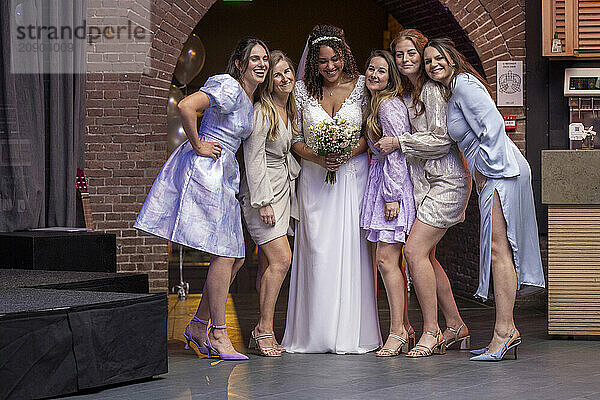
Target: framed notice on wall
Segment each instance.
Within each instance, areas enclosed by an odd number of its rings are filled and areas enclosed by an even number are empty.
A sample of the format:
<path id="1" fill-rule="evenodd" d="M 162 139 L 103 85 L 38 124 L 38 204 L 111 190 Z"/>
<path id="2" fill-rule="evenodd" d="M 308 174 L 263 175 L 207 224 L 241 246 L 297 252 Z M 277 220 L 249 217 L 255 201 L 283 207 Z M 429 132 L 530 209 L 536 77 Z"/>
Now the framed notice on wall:
<path id="1" fill-rule="evenodd" d="M 523 106 L 523 87 L 524 83 L 523 76 L 523 61 L 497 61 L 497 106 Z"/>

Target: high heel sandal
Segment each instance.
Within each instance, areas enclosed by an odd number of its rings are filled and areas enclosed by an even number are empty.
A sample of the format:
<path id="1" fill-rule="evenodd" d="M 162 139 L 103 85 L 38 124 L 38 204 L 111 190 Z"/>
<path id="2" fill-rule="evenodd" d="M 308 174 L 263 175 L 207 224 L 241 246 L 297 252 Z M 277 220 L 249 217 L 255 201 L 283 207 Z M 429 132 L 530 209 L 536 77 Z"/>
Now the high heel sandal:
<path id="1" fill-rule="evenodd" d="M 461 330 L 466 327 L 463 323 L 456 329 L 449 327 L 445 328 L 453 333 L 454 333 L 454 338 L 446 343 L 446 348 L 448 349 L 455 344 L 459 344 L 459 350 L 470 350 L 471 346 L 470 333 L 463 337 L 459 337 Z"/>
<path id="2" fill-rule="evenodd" d="M 258 342 L 259 340 L 266 339 L 271 339 L 275 340 L 274 333 L 270 333 L 260 334 L 256 335 L 254 329 L 251 333 L 250 341 L 248 347 L 249 350 L 252 349 L 257 351 L 260 355 L 267 357 L 281 357 L 281 351 L 276 347 L 262 347 Z"/>
<path id="3" fill-rule="evenodd" d="M 208 331 L 209 321 L 199 319 L 195 314 L 194 316 L 187 326 L 185 330 L 183 335 L 186 340 L 185 349 L 189 349 L 190 341 L 197 346 L 198 352 L 204 355 L 209 355 L 209 352 L 207 348 L 205 343 L 200 344 L 192 337 L 191 333 L 190 326 L 192 322 L 199 322 L 207 326 L 207 333 Z"/>
<path id="4" fill-rule="evenodd" d="M 487 349 L 484 353 L 470 358 L 470 360 L 475 361 L 499 361 L 503 360 L 505 356 L 510 350 L 514 350 L 514 359 L 517 360 L 517 353 L 518 347 L 522 342 L 521 337 L 519 336 L 515 338 L 511 343 L 511 341 L 517 332 L 516 328 L 512 330 L 512 331 L 509 337 L 502 347 L 498 352 L 494 353 L 487 353 Z"/>
<path id="5" fill-rule="evenodd" d="M 437 333 L 435 333 L 428 331 L 422 333 L 432 336 L 436 339 L 436 344 L 431 348 L 420 344 L 416 344 L 415 347 L 405 356 L 412 358 L 428 357 L 434 354 L 438 354 L 442 355 L 446 353 L 446 343 L 443 337 L 442 331 L 438 329 Z"/>
<path id="6" fill-rule="evenodd" d="M 248 357 L 238 352 L 226 353 L 220 353 L 217 349 L 213 347 L 210 341 L 209 335 L 211 330 L 218 329 L 227 329 L 227 325 L 215 325 L 211 324 L 208 330 L 207 339 L 206 345 L 208 350 L 208 357 L 216 357 L 222 360 L 247 360 Z"/>
<path id="7" fill-rule="evenodd" d="M 397 356 L 401 353 L 406 353 L 409 351 L 409 347 L 408 340 L 398 335 L 391 333 L 387 336 L 389 341 L 389 337 L 393 338 L 399 341 L 401 345 L 394 349 L 390 348 L 382 348 L 374 354 L 378 357 L 392 357 Z"/>
<path id="8" fill-rule="evenodd" d="M 483 347 L 485 348 L 477 349 L 470 350 L 470 353 L 474 355 L 480 355 L 486 353 L 488 351 L 489 347 Z"/>

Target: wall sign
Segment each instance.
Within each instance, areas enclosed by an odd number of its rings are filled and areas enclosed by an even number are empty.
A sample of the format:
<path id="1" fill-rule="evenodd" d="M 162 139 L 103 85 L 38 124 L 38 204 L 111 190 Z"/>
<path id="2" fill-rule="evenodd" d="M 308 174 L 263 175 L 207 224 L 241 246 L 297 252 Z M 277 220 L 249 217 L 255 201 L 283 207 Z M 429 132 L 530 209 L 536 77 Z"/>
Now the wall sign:
<path id="1" fill-rule="evenodd" d="M 524 83 L 523 76 L 523 61 L 497 61 L 497 106 L 523 106 L 523 87 Z"/>

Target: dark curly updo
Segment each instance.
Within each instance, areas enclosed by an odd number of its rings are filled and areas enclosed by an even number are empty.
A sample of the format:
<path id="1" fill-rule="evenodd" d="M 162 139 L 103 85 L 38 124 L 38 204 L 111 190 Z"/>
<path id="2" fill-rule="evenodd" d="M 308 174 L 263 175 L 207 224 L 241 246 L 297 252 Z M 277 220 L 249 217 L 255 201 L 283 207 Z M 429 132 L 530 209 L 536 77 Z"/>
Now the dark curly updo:
<path id="1" fill-rule="evenodd" d="M 336 54 L 343 59 L 344 63 L 343 72 L 348 79 L 356 79 L 359 74 L 355 59 L 349 47 L 346 43 L 343 30 L 337 27 L 325 25 L 316 25 L 308 36 L 308 51 L 306 61 L 304 80 L 308 93 L 313 97 L 321 100 L 323 97 L 323 76 L 319 73 L 318 64 L 320 46 L 327 46 L 333 49 Z"/>

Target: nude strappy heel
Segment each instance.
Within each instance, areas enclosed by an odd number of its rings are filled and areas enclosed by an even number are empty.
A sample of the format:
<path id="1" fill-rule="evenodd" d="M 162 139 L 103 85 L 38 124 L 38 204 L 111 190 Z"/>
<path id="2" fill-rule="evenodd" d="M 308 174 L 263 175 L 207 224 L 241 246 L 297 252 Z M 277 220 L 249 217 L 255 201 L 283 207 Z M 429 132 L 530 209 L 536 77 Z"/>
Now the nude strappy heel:
<path id="1" fill-rule="evenodd" d="M 261 355 L 267 357 L 281 357 L 281 351 L 276 347 L 262 347 L 258 342 L 259 340 L 264 339 L 271 339 L 275 340 L 274 333 L 255 334 L 255 329 L 251 333 L 250 343 L 249 341 L 248 349 L 252 349 L 257 351 Z"/>
<path id="2" fill-rule="evenodd" d="M 418 344 L 405 356 L 412 358 L 428 357 L 434 354 L 439 354 L 441 355 L 446 354 L 446 343 L 443 337 L 441 330 L 437 329 L 439 330 L 435 333 L 426 330 L 423 334 L 430 335 L 436 339 L 436 344 L 431 348 L 424 345 Z"/>
<path id="3" fill-rule="evenodd" d="M 397 356 L 402 353 L 406 353 L 409 351 L 409 347 L 408 338 L 407 339 L 395 334 L 391 333 L 387 336 L 397 340 L 400 342 L 400 346 L 397 346 L 395 349 L 391 348 L 382 348 L 374 354 L 378 357 L 392 357 Z"/>
<path id="4" fill-rule="evenodd" d="M 457 329 L 450 327 L 445 328 L 453 333 L 454 333 L 454 338 L 446 343 L 446 348 L 449 349 L 452 345 L 458 344 L 460 350 L 471 350 L 471 340 L 470 333 L 463 337 L 459 337 L 461 330 L 466 327 L 462 323 Z"/>

